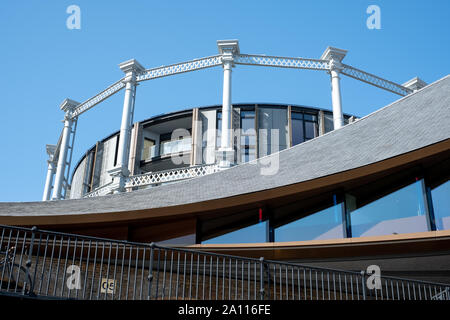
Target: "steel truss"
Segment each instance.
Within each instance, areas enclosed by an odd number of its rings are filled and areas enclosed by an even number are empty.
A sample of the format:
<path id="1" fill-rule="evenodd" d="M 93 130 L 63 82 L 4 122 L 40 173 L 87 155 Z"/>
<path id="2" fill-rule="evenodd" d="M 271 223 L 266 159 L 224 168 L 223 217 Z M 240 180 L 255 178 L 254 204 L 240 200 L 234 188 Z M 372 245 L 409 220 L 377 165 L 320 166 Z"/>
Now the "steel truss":
<path id="1" fill-rule="evenodd" d="M 235 64 L 260 66 L 284 68 L 288 68 L 330 71 L 330 64 L 328 60 L 313 59 L 289 57 L 271 56 L 251 54 L 239 54 L 234 57 L 233 61 Z M 222 65 L 222 59 L 221 55 L 216 55 L 208 57 L 196 59 L 167 66 L 163 66 L 146 70 L 136 77 L 136 81 L 140 82 L 169 76 L 214 67 Z M 366 72 L 348 65 L 342 64 L 343 68 L 341 73 L 345 75 L 399 95 L 404 96 L 409 94 L 413 91 L 403 86 Z M 72 114 L 72 119 L 74 119 L 91 108 L 118 92 L 125 87 L 122 78 L 104 90 L 77 106 Z"/>
<path id="2" fill-rule="evenodd" d="M 163 66 L 146 70 L 141 74 L 137 76 L 137 81 L 139 82 L 168 76 L 183 73 L 204 69 L 213 67 L 218 66 L 222 64 L 221 56 L 218 55 L 213 56 L 191 60 L 192 61 L 183 62 L 167 66 Z"/>
<path id="3" fill-rule="evenodd" d="M 234 53 L 232 56 L 232 62 L 236 65 L 249 65 L 270 67 L 302 69 L 326 71 L 330 72 L 333 67 L 331 60 L 313 59 L 292 57 L 270 56 L 254 54 L 246 54 Z M 135 81 L 140 82 L 203 69 L 210 68 L 222 65 L 224 55 L 220 54 L 212 56 L 196 59 L 167 66 L 162 66 L 155 68 L 147 69 L 137 74 Z M 399 95 L 405 96 L 413 92 L 411 89 L 345 64 L 340 64 L 338 67 L 340 73 L 347 76 Z M 77 121 L 78 117 L 98 104 L 121 90 L 125 87 L 124 77 L 117 81 L 96 95 L 83 102 L 76 106 L 69 116 L 73 121 Z M 64 186 L 63 186 L 65 194 L 70 187 L 68 181 L 69 175 L 68 171 L 65 176 Z M 148 182 L 129 180 L 127 184 L 131 186 L 135 184 L 147 183 Z M 73 143 L 70 148 L 70 154 L 68 164 L 70 169 L 70 160 L 73 147 Z M 56 152 L 59 152 L 61 140 L 60 138 L 57 145 Z M 140 179 L 148 180 L 150 176 L 140 177 Z M 152 178 L 156 177 L 152 174 Z"/>
<path id="4" fill-rule="evenodd" d="M 348 65 L 342 64 L 343 68 L 341 73 L 352 78 L 359 80 L 377 87 L 391 92 L 402 96 L 406 96 L 414 91 L 403 86 L 379 77 Z"/>
<path id="5" fill-rule="evenodd" d="M 245 65 L 266 66 L 284 68 L 308 69 L 317 70 L 329 70 L 329 62 L 326 60 L 311 59 L 301 58 L 283 57 L 273 56 L 245 54 L 241 54 L 234 57 L 234 63 L 237 64 Z"/>

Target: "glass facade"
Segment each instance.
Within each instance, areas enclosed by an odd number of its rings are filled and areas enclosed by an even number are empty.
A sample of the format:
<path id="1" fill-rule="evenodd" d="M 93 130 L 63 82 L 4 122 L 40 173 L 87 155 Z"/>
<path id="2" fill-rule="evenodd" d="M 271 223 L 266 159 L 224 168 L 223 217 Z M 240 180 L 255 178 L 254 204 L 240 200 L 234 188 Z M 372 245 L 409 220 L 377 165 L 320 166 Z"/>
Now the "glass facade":
<path id="1" fill-rule="evenodd" d="M 292 136 L 292 145 L 294 146 L 298 144 L 311 139 L 318 136 L 318 131 L 317 116 L 315 115 L 294 111 L 292 111 L 291 114 Z"/>
<path id="2" fill-rule="evenodd" d="M 433 189 L 432 189 L 431 193 L 433 209 L 435 219 L 436 229 L 439 230 L 450 230 L 450 180 L 444 183 Z"/>
<path id="3" fill-rule="evenodd" d="M 270 220 L 237 230 L 203 242 L 201 243 L 256 243 L 269 241 L 268 237 L 269 232 L 273 232 L 273 241 L 279 242 L 336 239 L 348 237 L 355 237 L 376 236 L 430 231 L 432 227 L 430 221 L 435 217 L 436 230 L 450 230 L 450 182 L 448 181 L 431 190 L 431 202 L 428 198 L 424 179 L 417 180 L 376 200 L 359 205 L 363 200 L 350 194 L 345 194 L 345 202 L 338 202 L 334 196 L 335 205 L 296 220 L 291 218 L 285 224 L 278 222 L 275 228 L 269 227 L 276 220 Z"/>
<path id="4" fill-rule="evenodd" d="M 427 214 L 425 199 L 426 199 L 423 180 L 418 181 L 389 194 L 379 199 L 361 207 L 355 205 L 358 199 L 353 199 L 351 195 L 347 195 L 347 211 L 350 216 L 352 237 L 373 236 L 406 233 L 421 232 L 428 231 Z"/>
<path id="5" fill-rule="evenodd" d="M 241 136 L 240 134 L 241 141 L 240 145 L 241 155 L 241 162 L 247 162 L 256 159 L 256 145 L 255 114 L 255 110 L 249 111 L 241 111 L 240 116 L 240 120 Z"/>
<path id="6" fill-rule="evenodd" d="M 344 238 L 344 229 L 345 227 L 342 220 L 343 204 L 340 203 L 326 209 L 276 228 L 275 231 L 275 241 L 280 242 L 291 241 L 318 240 Z"/>
<path id="7" fill-rule="evenodd" d="M 267 222 L 259 222 L 259 223 L 243 228 L 237 230 L 229 233 L 224 234 L 220 236 L 203 241 L 202 240 L 202 244 L 222 244 L 245 243 L 261 243 L 266 242 Z"/>

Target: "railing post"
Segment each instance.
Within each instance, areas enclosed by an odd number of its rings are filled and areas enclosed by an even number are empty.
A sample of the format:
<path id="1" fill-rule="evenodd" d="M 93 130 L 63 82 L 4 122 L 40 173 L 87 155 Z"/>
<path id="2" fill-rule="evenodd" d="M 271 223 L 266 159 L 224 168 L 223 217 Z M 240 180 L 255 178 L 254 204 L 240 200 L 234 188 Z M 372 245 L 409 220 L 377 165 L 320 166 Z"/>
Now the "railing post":
<path id="1" fill-rule="evenodd" d="M 364 300 L 366 300 L 366 285 L 365 272 L 363 269 L 361 272 L 362 287 L 363 299 Z"/>
<path id="2" fill-rule="evenodd" d="M 260 299 L 263 300 L 264 300 L 264 294 L 265 296 L 264 287 L 264 257 L 260 257 Z"/>
<path id="3" fill-rule="evenodd" d="M 30 269 L 30 268 L 32 264 L 32 260 L 33 249 L 36 231 L 37 231 L 37 227 L 33 226 L 31 230 L 33 232 L 32 233 L 28 255 L 26 263 L 26 275 L 24 281 L 24 285 L 22 289 L 22 293 L 23 295 L 27 294 L 31 296 L 35 294 L 33 292 L 34 290 L 33 285 L 33 281 L 31 280 Z M 30 278 L 30 282 L 29 284 L 30 290 L 28 293 L 26 292 L 27 282 Z"/>
<path id="4" fill-rule="evenodd" d="M 155 243 L 153 241 L 150 245 L 151 250 L 150 251 L 150 259 L 149 272 L 148 279 L 149 283 L 148 288 L 148 300 L 151 299 L 151 291 L 153 276 L 153 259 Z M 157 297 L 156 298 L 157 300 Z"/>

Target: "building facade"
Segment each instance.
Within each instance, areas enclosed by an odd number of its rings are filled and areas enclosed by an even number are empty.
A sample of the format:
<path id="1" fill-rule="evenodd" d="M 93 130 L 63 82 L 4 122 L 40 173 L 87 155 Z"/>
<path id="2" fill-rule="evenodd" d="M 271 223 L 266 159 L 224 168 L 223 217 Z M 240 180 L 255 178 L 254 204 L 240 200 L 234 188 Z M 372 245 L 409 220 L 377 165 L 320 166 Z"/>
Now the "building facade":
<path id="1" fill-rule="evenodd" d="M 222 106 L 218 105 L 191 109 L 157 116 L 134 124 L 132 128 L 129 161 L 130 175 L 164 172 L 179 168 L 217 164 L 216 155 L 221 146 Z M 333 116 L 331 111 L 296 105 L 274 104 L 261 104 L 234 104 L 232 115 L 234 164 L 241 164 L 286 149 L 324 134 L 333 130 Z M 81 198 L 113 181 L 108 171 L 117 165 L 118 144 L 121 132 L 116 132 L 96 144 L 79 160 L 72 174 L 70 199 Z M 345 124 L 356 120 L 355 116 L 343 115 Z"/>

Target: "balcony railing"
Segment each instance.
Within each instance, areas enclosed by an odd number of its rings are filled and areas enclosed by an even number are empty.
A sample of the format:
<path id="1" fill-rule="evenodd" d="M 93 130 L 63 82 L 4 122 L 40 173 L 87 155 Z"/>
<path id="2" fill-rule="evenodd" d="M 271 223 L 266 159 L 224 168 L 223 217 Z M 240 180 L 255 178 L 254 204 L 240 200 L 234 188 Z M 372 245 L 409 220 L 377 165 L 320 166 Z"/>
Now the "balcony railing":
<path id="1" fill-rule="evenodd" d="M 243 299 L 304 300 L 449 300 L 450 285 L 384 276 L 379 277 L 381 286 L 376 290 L 368 285 L 368 275 L 363 272 L 343 271 L 268 260 L 247 258 L 164 246 L 105 239 L 39 230 L 13 227 L 0 225 L 0 294 L 46 298 L 96 300 L 193 299 L 224 299 L 239 300 Z"/>
<path id="2" fill-rule="evenodd" d="M 177 181 L 206 175 L 220 171 L 219 167 L 215 163 L 210 165 L 203 165 L 186 167 L 155 172 L 147 173 L 139 175 L 132 176 L 126 179 L 126 185 L 127 188 L 137 187 L 149 185 L 153 185 L 163 183 Z"/>
<path id="3" fill-rule="evenodd" d="M 221 170 L 215 163 L 210 165 L 202 165 L 179 168 L 147 173 L 128 177 L 125 182 L 125 188 L 131 188 L 152 185 L 157 185 L 163 183 L 174 182 L 215 173 Z M 102 196 L 107 195 L 113 192 L 111 188 L 112 183 L 111 182 L 83 195 L 84 198 Z"/>

